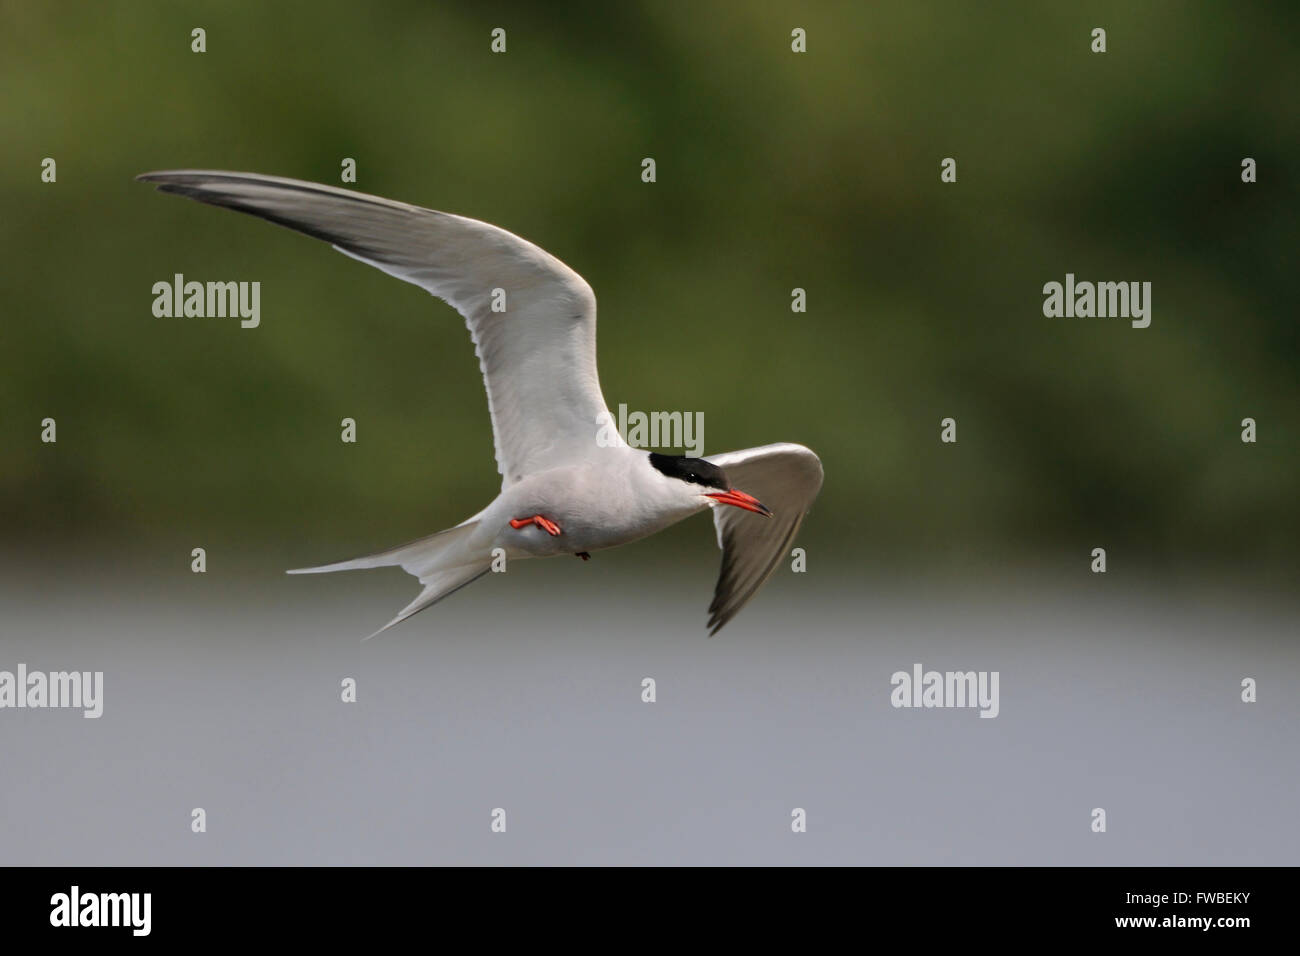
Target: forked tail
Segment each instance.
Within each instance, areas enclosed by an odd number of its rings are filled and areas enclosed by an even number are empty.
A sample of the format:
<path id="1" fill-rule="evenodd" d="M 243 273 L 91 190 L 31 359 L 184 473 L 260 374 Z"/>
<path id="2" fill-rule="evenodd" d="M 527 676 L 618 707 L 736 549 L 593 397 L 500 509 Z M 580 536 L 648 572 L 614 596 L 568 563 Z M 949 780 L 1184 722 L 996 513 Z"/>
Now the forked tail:
<path id="1" fill-rule="evenodd" d="M 341 562 L 316 567 L 288 570 L 288 574 L 328 573 L 338 571 L 397 566 L 418 578 L 423 586 L 421 593 L 391 621 L 364 639 L 368 640 L 428 607 L 487 573 L 491 565 L 490 555 L 481 553 L 470 547 L 470 540 L 478 522 L 472 519 L 460 525 L 389 550 Z"/>

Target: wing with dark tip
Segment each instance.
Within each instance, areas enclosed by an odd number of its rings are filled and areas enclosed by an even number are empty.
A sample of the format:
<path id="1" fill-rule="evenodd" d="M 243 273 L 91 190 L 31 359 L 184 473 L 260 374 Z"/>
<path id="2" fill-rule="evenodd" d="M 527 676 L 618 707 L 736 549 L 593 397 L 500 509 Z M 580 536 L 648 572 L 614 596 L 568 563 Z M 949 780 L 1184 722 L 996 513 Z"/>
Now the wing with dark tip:
<path id="1" fill-rule="evenodd" d="M 786 558 L 800 526 L 822 486 L 823 472 L 819 458 L 803 445 L 782 443 L 706 457 L 725 471 L 733 487 L 755 496 L 773 512 L 770 518 L 732 507 L 714 507 L 713 514 L 719 545 L 723 552 L 721 568 L 709 614 L 710 637 L 718 632 L 748 602 Z"/>
<path id="2" fill-rule="evenodd" d="M 332 244 L 339 251 L 422 288 L 450 304 L 464 317 L 474 343 L 488 395 L 498 466 L 505 487 L 529 474 L 590 456 L 608 412 L 598 382 L 595 349 L 596 302 L 590 286 L 564 263 L 528 241 L 487 223 L 336 187 L 256 174 L 218 171 L 180 170 L 146 173 L 136 178 L 157 185 L 159 190 L 254 215 Z M 493 290 L 503 290 L 505 311 L 492 310 L 503 299 Z"/>

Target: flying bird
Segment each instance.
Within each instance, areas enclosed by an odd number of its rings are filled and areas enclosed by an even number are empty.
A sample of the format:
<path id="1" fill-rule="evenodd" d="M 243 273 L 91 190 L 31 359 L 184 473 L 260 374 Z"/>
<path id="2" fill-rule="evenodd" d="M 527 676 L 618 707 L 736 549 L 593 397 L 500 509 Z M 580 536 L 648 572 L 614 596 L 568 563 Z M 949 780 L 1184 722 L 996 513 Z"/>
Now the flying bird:
<path id="1" fill-rule="evenodd" d="M 464 317 L 478 356 L 488 399 L 502 491 L 488 506 L 456 526 L 382 552 L 342 562 L 287 572 L 293 574 L 398 566 L 420 580 L 422 592 L 375 635 L 403 621 L 489 572 L 497 548 L 509 559 L 571 555 L 581 556 L 644 538 L 705 509 L 711 509 L 723 558 L 707 622 L 711 636 L 732 619 L 776 570 L 821 487 L 824 474 L 818 456 L 801 444 L 781 443 L 699 458 L 663 455 L 632 448 L 604 425 L 612 420 L 599 385 L 596 362 L 596 300 L 587 282 L 561 261 L 526 240 L 490 224 L 358 192 L 303 181 L 238 172 L 183 170 L 145 173 L 136 178 L 167 192 L 250 214 L 330 243 L 338 251 L 422 288 L 451 305 Z M 496 289 L 505 290 L 506 311 L 492 311 Z"/>

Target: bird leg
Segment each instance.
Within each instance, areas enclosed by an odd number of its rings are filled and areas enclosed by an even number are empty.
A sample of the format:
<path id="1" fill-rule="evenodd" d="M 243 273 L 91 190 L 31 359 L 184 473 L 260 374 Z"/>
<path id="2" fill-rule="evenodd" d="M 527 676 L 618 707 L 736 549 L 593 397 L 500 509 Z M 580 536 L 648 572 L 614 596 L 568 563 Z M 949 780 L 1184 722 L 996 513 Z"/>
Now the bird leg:
<path id="1" fill-rule="evenodd" d="M 541 515 L 535 515 L 528 518 L 511 519 L 509 522 L 512 528 L 519 529 L 534 524 L 546 531 L 549 535 L 558 536 L 562 533 L 558 525 Z"/>

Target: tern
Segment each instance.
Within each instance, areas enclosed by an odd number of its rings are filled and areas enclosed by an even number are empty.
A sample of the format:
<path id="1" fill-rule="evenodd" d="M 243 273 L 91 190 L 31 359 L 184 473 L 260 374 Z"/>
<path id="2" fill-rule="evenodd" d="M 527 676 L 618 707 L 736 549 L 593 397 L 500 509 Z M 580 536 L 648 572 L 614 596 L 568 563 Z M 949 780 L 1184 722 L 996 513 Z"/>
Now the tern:
<path id="1" fill-rule="evenodd" d="M 569 554 L 581 557 L 643 538 L 710 508 L 723 558 L 707 623 L 710 636 L 727 624 L 775 572 L 820 490 L 824 474 L 819 458 L 802 444 L 780 443 L 699 458 L 664 455 L 630 447 L 606 426 L 612 420 L 599 385 L 596 360 L 596 300 L 588 282 L 562 262 L 530 242 L 488 223 L 349 190 L 304 181 L 239 172 L 180 170 L 145 173 L 136 178 L 166 192 L 246 213 L 325 241 L 344 254 L 422 288 L 455 308 L 466 321 L 479 360 L 489 405 L 501 491 L 488 506 L 456 526 L 380 553 L 288 573 L 315 573 L 397 566 L 419 579 L 422 592 L 371 638 L 484 576 L 500 554 L 508 560 Z M 504 290 L 505 311 L 494 310 Z"/>

